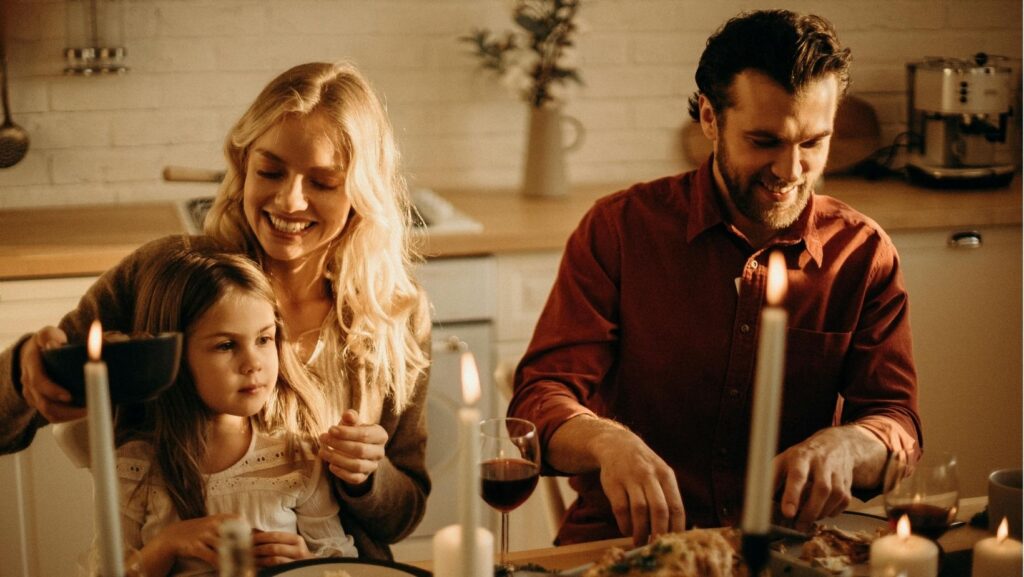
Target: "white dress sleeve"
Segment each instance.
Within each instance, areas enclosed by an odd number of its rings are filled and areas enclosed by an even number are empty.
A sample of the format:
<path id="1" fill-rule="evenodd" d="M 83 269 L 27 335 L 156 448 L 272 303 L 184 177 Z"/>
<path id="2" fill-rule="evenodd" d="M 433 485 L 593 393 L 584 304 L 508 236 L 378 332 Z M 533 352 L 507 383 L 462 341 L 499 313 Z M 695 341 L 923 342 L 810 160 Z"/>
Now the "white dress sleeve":
<path id="1" fill-rule="evenodd" d="M 332 491 L 327 469 L 323 467 L 322 461 L 314 455 L 312 460 L 313 466 L 307 493 L 297 505 L 295 509 L 298 532 L 305 540 L 309 551 L 316 557 L 357 557 L 358 553 L 353 538 L 345 533 L 339 518 L 339 507 Z"/>
<path id="2" fill-rule="evenodd" d="M 145 519 L 150 491 L 148 485 L 143 483 L 150 467 L 149 457 L 152 453 L 148 444 L 140 441 L 133 441 L 118 447 L 116 453 L 116 470 L 119 491 L 120 521 L 125 559 L 143 547 L 142 529 Z M 97 575 L 99 570 L 98 538 L 94 537 L 91 549 L 84 559 L 80 558 L 81 565 L 85 565 L 85 575 Z"/>

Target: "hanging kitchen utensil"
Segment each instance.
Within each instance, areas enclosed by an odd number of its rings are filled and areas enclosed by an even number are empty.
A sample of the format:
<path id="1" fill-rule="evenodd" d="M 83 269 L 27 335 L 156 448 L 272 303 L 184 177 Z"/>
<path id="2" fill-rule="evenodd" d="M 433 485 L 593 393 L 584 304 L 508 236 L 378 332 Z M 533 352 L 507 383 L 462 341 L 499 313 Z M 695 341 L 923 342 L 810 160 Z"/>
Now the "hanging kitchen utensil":
<path id="1" fill-rule="evenodd" d="M 5 39 L 6 41 L 5 26 L 2 8 L 0 10 L 0 102 L 3 108 L 4 121 L 0 128 L 0 168 L 8 168 L 20 162 L 27 152 L 29 145 L 29 139 L 27 131 L 12 122 L 8 97 L 8 77 Z"/>

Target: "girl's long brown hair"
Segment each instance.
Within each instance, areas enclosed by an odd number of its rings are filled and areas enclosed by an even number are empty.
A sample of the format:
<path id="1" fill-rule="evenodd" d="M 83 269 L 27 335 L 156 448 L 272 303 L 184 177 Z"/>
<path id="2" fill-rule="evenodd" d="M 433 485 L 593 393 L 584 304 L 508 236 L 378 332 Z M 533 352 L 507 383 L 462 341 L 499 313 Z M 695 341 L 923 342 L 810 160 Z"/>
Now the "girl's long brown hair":
<path id="1" fill-rule="evenodd" d="M 132 331 L 154 334 L 172 331 L 183 332 L 186 348 L 192 327 L 207 311 L 230 291 L 239 291 L 265 300 L 274 307 L 277 330 L 276 345 L 280 361 L 280 370 L 275 390 L 266 406 L 252 419 L 255 430 L 267 432 L 279 430 L 294 432 L 291 439 L 302 438 L 315 445 L 323 421 L 320 412 L 324 406 L 322 394 L 285 341 L 282 322 L 271 286 L 259 267 L 246 257 L 188 245 L 160 262 L 151 263 L 141 271 Z M 206 437 L 207 425 L 212 414 L 199 397 L 184 351 L 176 382 L 156 399 L 141 406 L 142 412 L 132 423 L 119 415 L 117 433 L 119 443 L 134 439 L 147 440 L 153 447 L 156 467 L 151 467 L 149 475 L 159 473 L 181 520 L 206 516 L 206 491 L 200 465 L 207 451 Z"/>

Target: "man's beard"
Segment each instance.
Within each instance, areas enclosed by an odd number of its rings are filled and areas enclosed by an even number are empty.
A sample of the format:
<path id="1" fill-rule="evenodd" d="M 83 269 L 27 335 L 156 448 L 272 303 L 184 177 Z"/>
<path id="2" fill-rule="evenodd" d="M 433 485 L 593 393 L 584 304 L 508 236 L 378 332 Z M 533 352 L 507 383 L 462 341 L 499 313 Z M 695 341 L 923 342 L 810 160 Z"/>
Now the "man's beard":
<path id="1" fill-rule="evenodd" d="M 768 227 L 773 230 L 779 230 L 789 227 L 798 219 L 806 206 L 812 190 L 812 183 L 806 180 L 799 184 L 795 201 L 791 204 L 767 203 L 760 202 L 753 190 L 759 180 L 756 175 L 748 182 L 744 184 L 741 177 L 730 164 L 728 150 L 724 140 L 719 139 L 715 152 L 715 161 L 726 188 L 725 192 L 739 213 L 752 221 Z M 778 183 L 764 183 L 770 187 Z"/>

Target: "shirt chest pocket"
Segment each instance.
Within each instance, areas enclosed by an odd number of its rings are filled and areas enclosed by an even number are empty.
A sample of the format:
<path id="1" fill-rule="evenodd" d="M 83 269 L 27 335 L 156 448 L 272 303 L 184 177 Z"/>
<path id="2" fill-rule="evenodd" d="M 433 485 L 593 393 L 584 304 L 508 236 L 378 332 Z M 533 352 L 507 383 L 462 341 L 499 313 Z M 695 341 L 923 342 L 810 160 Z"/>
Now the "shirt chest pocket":
<path id="1" fill-rule="evenodd" d="M 794 328 L 788 328 L 787 333 L 787 341 L 785 375 L 785 400 L 800 404 L 804 409 L 815 411 L 823 410 L 831 411 L 835 404 L 836 397 L 841 391 L 843 384 L 843 368 L 852 337 L 851 332 L 823 332 Z"/>

